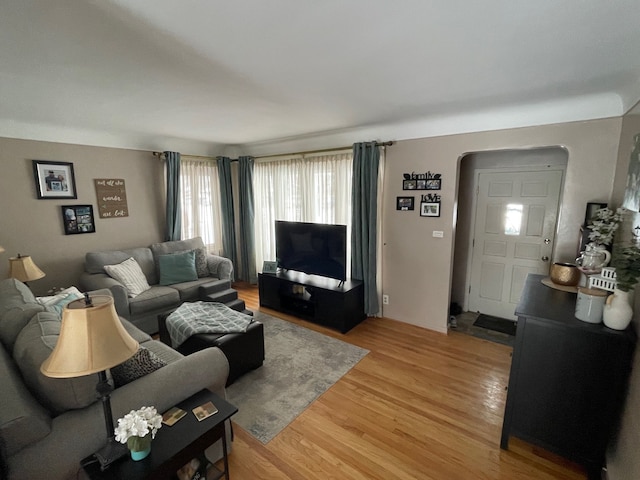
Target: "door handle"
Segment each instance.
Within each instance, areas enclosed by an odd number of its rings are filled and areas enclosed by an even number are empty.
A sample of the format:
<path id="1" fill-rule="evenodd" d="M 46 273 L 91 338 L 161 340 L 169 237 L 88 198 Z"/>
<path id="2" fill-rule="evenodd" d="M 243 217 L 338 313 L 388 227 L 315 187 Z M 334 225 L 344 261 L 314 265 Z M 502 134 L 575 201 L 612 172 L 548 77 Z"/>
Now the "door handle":
<path id="1" fill-rule="evenodd" d="M 545 238 L 544 240 L 544 244 L 547 245 L 551 244 L 550 243 L 550 239 L 549 238 Z"/>
<path id="2" fill-rule="evenodd" d="M 549 257 L 545 255 L 546 256 L 541 257 L 541 260 L 547 262 L 549 259 Z"/>

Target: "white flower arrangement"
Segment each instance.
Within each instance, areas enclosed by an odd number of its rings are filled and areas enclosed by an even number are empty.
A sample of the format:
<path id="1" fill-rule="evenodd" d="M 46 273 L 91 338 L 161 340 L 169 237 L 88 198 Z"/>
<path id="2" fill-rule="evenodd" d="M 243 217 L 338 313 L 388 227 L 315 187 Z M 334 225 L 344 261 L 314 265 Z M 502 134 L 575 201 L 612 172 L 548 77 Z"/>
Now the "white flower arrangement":
<path id="1" fill-rule="evenodd" d="M 614 234 L 622 220 L 623 211 L 620 207 L 614 212 L 612 209 L 604 208 L 597 211 L 592 224 L 587 227 L 592 231 L 589 234 L 589 240 L 596 244 L 605 245 L 610 245 L 613 239 Z"/>
<path id="2" fill-rule="evenodd" d="M 118 419 L 118 425 L 115 429 L 115 439 L 122 443 L 127 443 L 131 450 L 133 441 L 138 440 L 134 437 L 142 438 L 151 433 L 151 438 L 154 439 L 158 430 L 162 425 L 162 416 L 158 414 L 155 407 L 143 407 L 140 409 L 131 411 L 122 418 Z"/>

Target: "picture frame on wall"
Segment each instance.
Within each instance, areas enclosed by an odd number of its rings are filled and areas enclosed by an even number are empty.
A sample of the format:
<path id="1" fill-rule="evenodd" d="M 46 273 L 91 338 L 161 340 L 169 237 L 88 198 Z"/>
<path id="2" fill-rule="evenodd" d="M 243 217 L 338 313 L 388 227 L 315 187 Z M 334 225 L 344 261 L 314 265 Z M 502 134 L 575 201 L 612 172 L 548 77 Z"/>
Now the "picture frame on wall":
<path id="1" fill-rule="evenodd" d="M 37 196 L 38 199 L 77 199 L 75 179 L 73 164 L 68 162 L 32 160 L 33 170 Z"/>
<path id="2" fill-rule="evenodd" d="M 406 179 L 404 180 L 403 181 L 403 190 L 416 190 L 417 188 L 417 180 L 413 179 Z"/>
<path id="3" fill-rule="evenodd" d="M 65 234 L 68 235 L 74 234 L 95 233 L 95 222 L 92 205 L 63 205 L 61 209 Z"/>
<path id="4" fill-rule="evenodd" d="M 425 217 L 440 217 L 440 202 L 421 202 L 420 216 Z"/>
<path id="5" fill-rule="evenodd" d="M 414 197 L 397 197 L 397 202 L 396 209 L 402 211 L 407 211 L 414 210 Z"/>

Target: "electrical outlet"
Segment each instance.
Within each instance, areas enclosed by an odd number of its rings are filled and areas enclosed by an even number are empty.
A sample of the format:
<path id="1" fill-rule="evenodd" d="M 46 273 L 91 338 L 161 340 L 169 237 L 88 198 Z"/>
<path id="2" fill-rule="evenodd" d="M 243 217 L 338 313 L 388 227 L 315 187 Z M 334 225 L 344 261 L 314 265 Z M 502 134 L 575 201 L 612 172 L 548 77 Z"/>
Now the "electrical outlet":
<path id="1" fill-rule="evenodd" d="M 442 231 L 435 231 L 435 229 L 432 233 L 432 236 L 435 238 L 443 238 L 444 236 L 444 232 Z"/>
<path id="2" fill-rule="evenodd" d="M 388 305 L 389 303 L 389 297 L 388 295 L 384 295 L 383 294 L 382 299 L 384 305 Z"/>

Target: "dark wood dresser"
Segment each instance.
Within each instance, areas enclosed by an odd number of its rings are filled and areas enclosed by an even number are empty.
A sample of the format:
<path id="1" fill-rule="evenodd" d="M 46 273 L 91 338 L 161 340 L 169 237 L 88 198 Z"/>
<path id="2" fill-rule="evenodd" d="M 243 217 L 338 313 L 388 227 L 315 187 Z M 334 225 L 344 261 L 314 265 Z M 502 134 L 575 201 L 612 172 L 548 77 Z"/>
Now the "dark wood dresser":
<path id="1" fill-rule="evenodd" d="M 606 447 L 617 426 L 626 393 L 636 339 L 632 324 L 626 331 L 615 331 L 601 324 L 589 324 L 574 317 L 576 294 L 553 289 L 542 284 L 543 275 L 529 274 L 516 313 L 518 318 L 516 338 L 513 353 L 500 448 L 508 449 L 509 436 L 514 436 L 548 450 L 586 467 L 590 478 L 600 479 L 600 471 L 605 462 Z"/>

